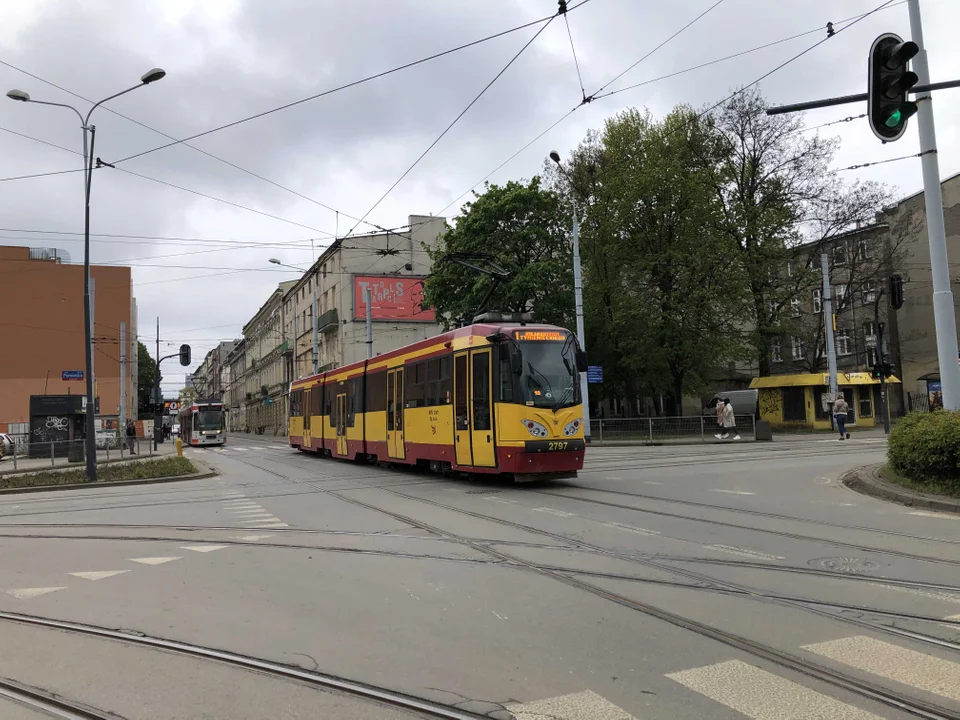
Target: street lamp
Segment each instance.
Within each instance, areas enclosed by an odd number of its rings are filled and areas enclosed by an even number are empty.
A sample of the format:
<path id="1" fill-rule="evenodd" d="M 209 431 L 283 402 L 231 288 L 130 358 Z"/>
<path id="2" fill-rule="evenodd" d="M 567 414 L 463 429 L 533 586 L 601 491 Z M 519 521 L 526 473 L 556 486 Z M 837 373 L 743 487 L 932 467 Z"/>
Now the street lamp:
<path id="1" fill-rule="evenodd" d="M 313 373 L 317 374 L 319 370 L 319 361 L 317 315 L 317 283 L 315 277 L 313 281 L 312 321 L 313 363 Z M 308 271 L 298 267 L 286 264 L 275 258 L 268 258 L 269 262 L 276 265 L 289 268 L 306 274 Z M 298 338 L 295 328 L 294 335 L 294 347 L 293 352 L 295 369 L 297 364 L 297 352 Z M 296 312 L 294 312 L 294 322 L 296 325 Z"/>
<path id="2" fill-rule="evenodd" d="M 583 316 L 582 283 L 581 266 L 579 247 L 579 225 L 576 204 L 572 186 L 572 179 L 562 165 L 559 153 L 555 151 L 550 151 L 549 156 L 552 161 L 556 163 L 560 171 L 567 177 L 571 184 L 571 201 L 573 213 L 573 261 L 576 329 L 577 337 L 581 350 L 586 350 Z M 590 412 L 587 376 L 585 372 L 580 372 L 580 385 L 583 405 L 585 442 L 590 442 Z"/>
<path id="3" fill-rule="evenodd" d="M 86 473 L 90 483 L 97 480 L 96 460 L 95 408 L 94 391 L 91 300 L 90 295 L 90 262 L 89 255 L 90 221 L 90 200 L 92 173 L 92 159 L 95 137 L 95 126 L 88 124 L 92 114 L 101 104 L 161 79 L 166 75 L 165 71 L 159 68 L 155 68 L 142 75 L 139 84 L 103 99 L 92 106 L 85 116 L 72 106 L 61 103 L 33 100 L 28 93 L 15 89 L 7 91 L 7 97 L 15 101 L 71 109 L 81 121 L 83 144 L 85 211 L 84 254 L 84 328 L 86 395 L 85 438 Z"/>

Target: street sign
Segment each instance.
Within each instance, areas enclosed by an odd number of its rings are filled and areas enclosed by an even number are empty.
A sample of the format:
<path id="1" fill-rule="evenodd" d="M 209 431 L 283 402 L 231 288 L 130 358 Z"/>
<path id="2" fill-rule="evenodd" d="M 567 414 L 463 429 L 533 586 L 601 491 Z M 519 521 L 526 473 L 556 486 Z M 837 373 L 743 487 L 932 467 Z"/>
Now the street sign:
<path id="1" fill-rule="evenodd" d="M 84 380 L 84 371 L 80 370 L 63 370 L 62 373 L 62 381 L 79 380 Z"/>
<path id="2" fill-rule="evenodd" d="M 587 377 L 588 383 L 595 384 L 602 384 L 603 380 L 603 366 L 588 366 L 587 373 Z"/>

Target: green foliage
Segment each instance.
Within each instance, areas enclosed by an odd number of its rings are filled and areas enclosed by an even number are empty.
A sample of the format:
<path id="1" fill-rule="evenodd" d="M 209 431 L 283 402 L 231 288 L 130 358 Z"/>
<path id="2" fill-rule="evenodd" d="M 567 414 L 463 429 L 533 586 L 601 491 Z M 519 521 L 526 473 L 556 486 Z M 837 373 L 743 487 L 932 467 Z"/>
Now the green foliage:
<path id="1" fill-rule="evenodd" d="M 604 392 L 630 396 L 665 393 L 674 399 L 675 413 L 684 394 L 705 389 L 713 372 L 738 354 L 740 345 L 736 323 L 741 286 L 737 276 L 734 244 L 715 228 L 719 221 L 719 204 L 710 187 L 707 171 L 698 168 L 700 159 L 716 152 L 714 135 L 689 108 L 680 107 L 659 123 L 633 109 L 609 119 L 602 133 L 589 136 L 572 158 L 567 184 L 585 212 L 581 240 L 584 263 L 587 322 L 591 363 L 605 365 Z"/>
<path id="2" fill-rule="evenodd" d="M 156 361 L 150 354 L 147 348 L 142 342 L 138 342 L 138 408 L 143 410 L 152 403 L 152 395 L 155 383 L 157 379 L 157 365 Z"/>
<path id="3" fill-rule="evenodd" d="M 897 423 L 891 431 L 888 444 L 888 460 L 894 471 L 917 482 L 946 483 L 955 486 L 960 491 L 960 412 L 939 410 L 931 413 L 921 412 L 911 413 Z"/>
<path id="4" fill-rule="evenodd" d="M 472 317 L 492 284 L 489 276 L 443 259 L 447 253 L 485 253 L 511 274 L 511 279 L 500 286 L 485 309 L 507 312 L 534 311 L 539 322 L 567 325 L 572 318 L 573 301 L 571 249 L 568 238 L 571 220 L 558 194 L 540 187 L 540 177 L 534 177 L 529 183 L 509 182 L 505 186 L 490 185 L 471 202 L 466 204 L 454 225 L 442 235 L 435 249 L 427 248 L 432 264 L 432 272 L 424 284 L 424 301 L 437 310 L 439 320 L 449 329 L 462 317 Z"/>
<path id="5" fill-rule="evenodd" d="M 162 459 L 114 463 L 99 465 L 97 471 L 98 482 L 102 482 L 169 477 L 175 477 L 197 473 L 197 468 L 185 457 L 167 457 Z M 86 482 L 86 473 L 83 468 L 61 471 L 47 471 L 14 475 L 0 476 L 0 488 L 17 488 L 56 485 L 66 485 Z"/>

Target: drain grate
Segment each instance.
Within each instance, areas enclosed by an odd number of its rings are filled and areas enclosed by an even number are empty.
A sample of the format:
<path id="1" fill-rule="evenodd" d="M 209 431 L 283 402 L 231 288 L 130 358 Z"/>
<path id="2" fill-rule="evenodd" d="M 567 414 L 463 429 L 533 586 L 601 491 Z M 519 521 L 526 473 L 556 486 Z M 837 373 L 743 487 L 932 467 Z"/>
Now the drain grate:
<path id="1" fill-rule="evenodd" d="M 874 572 L 879 569 L 880 565 L 876 562 L 864 558 L 844 557 L 826 557 L 809 560 L 807 564 L 814 567 L 840 573 L 865 573 Z"/>

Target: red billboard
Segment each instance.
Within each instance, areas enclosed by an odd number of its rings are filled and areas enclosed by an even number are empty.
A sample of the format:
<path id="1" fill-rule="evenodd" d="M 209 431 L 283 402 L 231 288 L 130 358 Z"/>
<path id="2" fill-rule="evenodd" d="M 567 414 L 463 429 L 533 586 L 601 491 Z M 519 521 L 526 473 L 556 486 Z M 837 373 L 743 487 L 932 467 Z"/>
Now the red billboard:
<path id="1" fill-rule="evenodd" d="M 369 288 L 371 295 L 371 315 L 373 320 L 397 320 L 435 322 L 435 311 L 431 308 L 421 309 L 420 304 L 423 298 L 423 277 L 402 276 L 354 276 L 355 320 L 363 320 L 366 315 L 365 290 Z"/>

